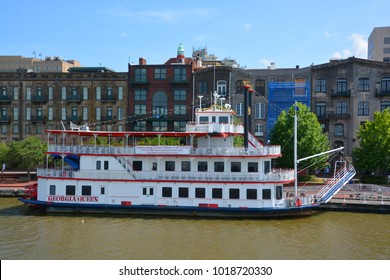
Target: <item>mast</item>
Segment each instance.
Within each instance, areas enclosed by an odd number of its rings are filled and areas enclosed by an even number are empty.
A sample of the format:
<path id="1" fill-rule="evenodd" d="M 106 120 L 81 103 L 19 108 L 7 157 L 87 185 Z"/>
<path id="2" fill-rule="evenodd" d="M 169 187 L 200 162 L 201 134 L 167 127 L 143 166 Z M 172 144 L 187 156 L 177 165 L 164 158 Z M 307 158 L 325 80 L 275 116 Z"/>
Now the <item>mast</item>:
<path id="1" fill-rule="evenodd" d="M 297 173 L 297 167 L 298 163 L 297 154 L 297 104 L 295 100 L 294 110 L 295 114 L 294 112 L 294 187 L 295 197 L 299 196 L 298 195 L 298 188 L 297 184 L 298 180 Z"/>

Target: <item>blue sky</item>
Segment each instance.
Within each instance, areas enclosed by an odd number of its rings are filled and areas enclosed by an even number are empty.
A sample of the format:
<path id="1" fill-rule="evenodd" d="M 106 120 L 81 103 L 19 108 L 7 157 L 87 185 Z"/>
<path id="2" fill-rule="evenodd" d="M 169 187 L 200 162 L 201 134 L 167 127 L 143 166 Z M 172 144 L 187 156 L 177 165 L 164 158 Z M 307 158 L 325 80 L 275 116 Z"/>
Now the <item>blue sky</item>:
<path id="1" fill-rule="evenodd" d="M 264 1 L 260 0 L 222 1 L 146 0 L 142 1 L 124 0 L 101 1 L 97 0 L 70 0 L 66 1 L 26 0 L 12 1 L 0 0 L 1 15 L 0 20 L 0 55 L 21 55 L 25 57 L 35 57 L 58 56 L 68 60 L 72 59 L 77 60 L 84 66 L 105 66 L 118 71 L 127 71 L 127 62 L 138 63 L 138 57 L 145 57 L 148 64 L 162 64 L 171 57 L 175 57 L 178 45 L 183 43 L 186 57 L 191 57 L 193 48 L 207 47 L 209 54 L 214 54 L 221 59 L 228 57 L 235 59 L 240 65 L 249 68 L 265 68 L 273 61 L 278 68 L 301 67 L 328 62 L 330 58 L 367 57 L 367 40 L 373 28 L 380 26 L 390 26 L 389 0 L 357 1 L 330 0 L 326 1 Z"/>

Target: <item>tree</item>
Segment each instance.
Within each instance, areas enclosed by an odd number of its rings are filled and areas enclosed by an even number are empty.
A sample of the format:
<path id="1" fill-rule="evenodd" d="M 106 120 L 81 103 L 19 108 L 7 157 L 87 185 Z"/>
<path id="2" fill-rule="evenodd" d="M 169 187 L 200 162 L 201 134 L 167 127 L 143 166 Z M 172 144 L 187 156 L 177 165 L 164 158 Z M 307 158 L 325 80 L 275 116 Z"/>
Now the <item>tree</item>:
<path id="1" fill-rule="evenodd" d="M 382 176 L 386 175 L 390 168 L 390 109 L 387 109 L 381 112 L 374 112 L 374 120 L 365 122 L 357 132 L 357 136 L 359 143 L 359 147 L 354 148 L 352 152 L 355 167 L 361 171 L 370 171 Z"/>
<path id="2" fill-rule="evenodd" d="M 305 104 L 297 103 L 297 114 L 298 118 L 297 125 L 297 149 L 298 159 L 306 157 L 326 151 L 330 149 L 330 143 L 327 134 L 324 134 L 315 114 L 311 112 Z M 270 136 L 270 143 L 277 145 L 281 145 L 282 149 L 282 157 L 276 159 L 276 165 L 281 168 L 294 168 L 294 124 L 295 104 L 288 109 L 288 112 L 284 111 L 280 114 L 275 124 Z M 324 167 L 324 166 L 329 156 L 325 155 L 324 156 L 316 157 L 303 162 L 300 167 L 309 165 L 311 170 Z"/>
<path id="3" fill-rule="evenodd" d="M 39 166 L 43 165 L 45 161 L 46 143 L 39 139 L 38 137 L 31 136 L 21 141 L 15 141 L 10 144 L 9 154 L 8 157 L 10 161 L 12 166 L 16 168 L 26 170 L 29 172 L 36 169 Z"/>

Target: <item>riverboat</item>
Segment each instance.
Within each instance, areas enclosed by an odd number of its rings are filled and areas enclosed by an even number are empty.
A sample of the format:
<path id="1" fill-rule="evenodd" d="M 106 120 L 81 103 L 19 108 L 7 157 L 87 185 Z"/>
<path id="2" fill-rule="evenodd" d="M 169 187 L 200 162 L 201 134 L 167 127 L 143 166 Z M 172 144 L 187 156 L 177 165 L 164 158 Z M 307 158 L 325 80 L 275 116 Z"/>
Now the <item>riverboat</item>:
<path id="1" fill-rule="evenodd" d="M 345 167 L 331 183 L 327 185 L 315 196 L 292 194 L 287 194 L 282 187 L 295 181 L 296 173 L 292 170 L 272 169 L 271 160 L 281 156 L 281 148 L 277 145 L 264 145 L 251 134 L 246 127 L 236 122 L 235 113 L 229 104 L 219 105 L 217 94 L 211 108 L 196 108 L 194 121 L 187 123 L 185 132 L 153 131 L 91 131 L 87 125 L 78 127 L 74 125 L 69 130 L 47 130 L 48 147 L 46 167 L 37 169 L 37 189 L 31 190 L 32 197 L 19 199 L 24 203 L 42 207 L 50 212 L 78 212 L 173 216 L 244 218 L 285 217 L 311 215 L 313 208 L 328 200 L 354 176 L 354 169 Z M 244 135 L 244 145 L 240 147 L 235 146 L 235 137 Z M 168 137 L 172 139 L 170 143 L 166 145 Z M 155 145 L 149 144 L 153 140 Z"/>

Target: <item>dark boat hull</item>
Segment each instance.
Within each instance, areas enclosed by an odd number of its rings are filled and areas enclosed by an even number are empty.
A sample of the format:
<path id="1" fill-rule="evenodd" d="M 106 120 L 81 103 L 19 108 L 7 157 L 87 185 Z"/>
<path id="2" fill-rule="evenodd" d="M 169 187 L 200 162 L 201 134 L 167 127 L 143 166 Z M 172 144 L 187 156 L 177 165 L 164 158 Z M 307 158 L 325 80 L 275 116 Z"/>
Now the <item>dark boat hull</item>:
<path id="1" fill-rule="evenodd" d="M 41 201 L 21 198 L 19 200 L 29 205 L 36 206 L 40 206 L 48 212 L 65 213 L 91 213 L 114 214 L 126 214 L 152 216 L 165 216 L 188 217 L 232 218 L 243 218 L 247 219 L 252 218 L 280 218 L 293 217 L 308 216 L 312 215 L 312 209 L 319 205 L 308 205 L 298 207 L 280 208 L 232 208 L 220 207 L 216 208 L 204 207 L 187 207 L 175 206 L 133 205 L 129 206 L 119 205 L 110 205 L 106 204 L 102 205 L 95 205 L 75 203 L 49 203 Z"/>

